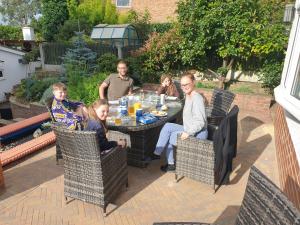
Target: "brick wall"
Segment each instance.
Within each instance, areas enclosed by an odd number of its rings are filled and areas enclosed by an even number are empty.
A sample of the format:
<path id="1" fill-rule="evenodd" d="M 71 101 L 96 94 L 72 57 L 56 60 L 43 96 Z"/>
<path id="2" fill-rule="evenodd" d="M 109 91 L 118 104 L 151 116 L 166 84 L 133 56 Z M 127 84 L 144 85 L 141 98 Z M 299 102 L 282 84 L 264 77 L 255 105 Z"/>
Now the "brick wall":
<path id="1" fill-rule="evenodd" d="M 23 104 L 16 102 L 15 98 L 14 97 L 10 97 L 10 104 L 12 112 L 13 118 L 29 118 L 38 115 L 47 111 L 46 107 L 36 103 L 31 103 L 28 105 Z"/>
<path id="2" fill-rule="evenodd" d="M 289 199 L 289 200 L 293 202 L 296 207 L 300 210 L 300 173 L 299 164 L 298 164 L 295 151 L 290 135 L 286 120 L 284 110 L 279 104 L 276 109 L 275 116 L 274 125 L 275 137 L 276 151 L 278 164 L 280 185 L 282 190 L 286 195 Z"/>
<path id="3" fill-rule="evenodd" d="M 168 18 L 175 19 L 176 15 L 175 11 L 177 8 L 177 4 L 176 4 L 178 0 L 131 0 L 131 7 L 129 8 L 117 8 L 119 12 L 125 12 L 130 10 L 131 9 L 135 10 L 135 11 L 143 13 L 147 8 L 150 13 L 151 17 L 151 22 L 158 23 L 167 22 L 171 20 Z M 115 4 L 117 0 L 112 0 L 113 4 Z"/>
<path id="4" fill-rule="evenodd" d="M 269 108 L 270 108 L 271 97 L 269 96 L 258 95 L 236 94 L 234 101 L 232 105 L 238 105 L 240 109 L 240 112 L 256 117 L 263 121 L 267 122 L 271 122 L 271 117 Z M 205 104 L 208 105 L 210 101 L 213 91 L 214 90 L 202 89 L 197 89 L 197 91 L 203 95 L 205 100 Z M 158 84 L 148 84 L 148 83 L 143 85 L 143 89 L 146 90 L 157 90 L 159 86 Z"/>

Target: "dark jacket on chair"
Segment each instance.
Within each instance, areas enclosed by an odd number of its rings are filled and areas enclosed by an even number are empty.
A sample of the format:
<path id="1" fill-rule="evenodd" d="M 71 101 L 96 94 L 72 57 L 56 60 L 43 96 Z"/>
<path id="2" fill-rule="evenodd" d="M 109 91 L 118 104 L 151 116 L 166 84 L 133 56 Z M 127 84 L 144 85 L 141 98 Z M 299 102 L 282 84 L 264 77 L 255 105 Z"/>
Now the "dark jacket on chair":
<path id="1" fill-rule="evenodd" d="M 234 106 L 224 119 L 222 121 L 216 133 L 215 131 L 213 140 L 216 157 L 215 178 L 216 179 L 215 183 L 219 185 L 223 183 L 229 183 L 229 175 L 232 170 L 232 161 L 236 154 L 237 134 L 237 118 L 239 110 L 238 106 Z"/>

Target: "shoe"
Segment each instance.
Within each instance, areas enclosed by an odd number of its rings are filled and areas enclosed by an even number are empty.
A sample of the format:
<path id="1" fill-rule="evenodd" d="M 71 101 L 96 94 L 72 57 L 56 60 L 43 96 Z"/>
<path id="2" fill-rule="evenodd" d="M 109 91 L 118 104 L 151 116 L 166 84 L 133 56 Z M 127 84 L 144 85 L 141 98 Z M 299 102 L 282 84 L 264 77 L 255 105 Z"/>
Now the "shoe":
<path id="1" fill-rule="evenodd" d="M 170 164 L 166 164 L 166 165 L 161 166 L 161 170 L 164 172 L 173 171 L 175 171 L 175 165 Z"/>
<path id="2" fill-rule="evenodd" d="M 160 158 L 160 156 L 153 153 L 151 156 L 151 160 L 159 160 Z"/>

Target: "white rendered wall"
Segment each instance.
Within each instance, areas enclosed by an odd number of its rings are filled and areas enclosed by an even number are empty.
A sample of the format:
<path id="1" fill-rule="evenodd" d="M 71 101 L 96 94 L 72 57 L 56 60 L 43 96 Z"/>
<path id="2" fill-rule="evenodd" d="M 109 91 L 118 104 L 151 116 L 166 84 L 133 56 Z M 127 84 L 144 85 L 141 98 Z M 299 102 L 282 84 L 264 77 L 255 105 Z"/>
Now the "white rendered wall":
<path id="1" fill-rule="evenodd" d="M 0 102 L 5 100 L 5 97 L 4 92 L 9 92 L 11 91 L 13 86 L 19 83 L 20 83 L 21 79 L 27 77 L 27 73 L 29 72 L 29 65 L 25 65 L 18 62 L 19 59 L 22 59 L 22 55 L 17 55 L 17 54 L 1 50 L 0 51 L 0 60 L 5 62 L 0 63 L 0 68 L 2 71 L 4 76 L 0 78 Z"/>

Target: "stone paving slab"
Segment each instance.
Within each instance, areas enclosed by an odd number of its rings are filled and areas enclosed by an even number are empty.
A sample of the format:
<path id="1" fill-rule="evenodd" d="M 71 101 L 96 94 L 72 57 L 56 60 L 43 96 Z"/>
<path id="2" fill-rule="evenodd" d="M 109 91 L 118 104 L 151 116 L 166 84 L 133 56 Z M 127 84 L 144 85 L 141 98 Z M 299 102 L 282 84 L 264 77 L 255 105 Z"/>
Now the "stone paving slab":
<path id="1" fill-rule="evenodd" d="M 152 162 L 147 168 L 142 169 L 129 166 L 129 189 L 123 191 L 113 204 L 109 205 L 107 210 L 109 215 L 105 218 L 100 207 L 76 200 L 65 203 L 63 192 L 63 165 L 56 165 L 55 158 L 55 146 L 50 147 L 20 162 L 4 167 L 4 173 L 6 185 L 6 189 L 0 189 L 0 225 L 91 225 L 95 224 L 116 225 L 149 225 L 155 222 L 179 221 L 202 222 L 227 225 L 234 224 L 234 219 L 239 210 L 248 177 L 250 166 L 254 164 L 278 185 L 278 176 L 273 135 L 273 123 L 263 121 L 245 114 L 240 114 L 238 133 L 238 154 L 233 164 L 234 170 L 231 175 L 229 185 L 223 186 L 214 194 L 212 189 L 207 185 L 185 178 L 176 183 L 173 173 L 163 173 L 158 169 L 163 162 L 157 161 Z"/>

